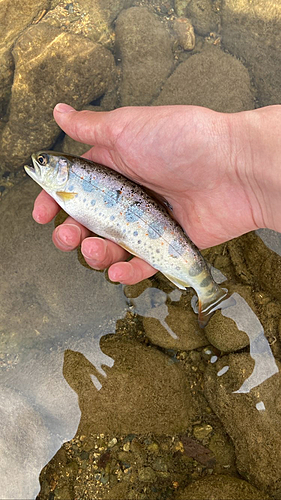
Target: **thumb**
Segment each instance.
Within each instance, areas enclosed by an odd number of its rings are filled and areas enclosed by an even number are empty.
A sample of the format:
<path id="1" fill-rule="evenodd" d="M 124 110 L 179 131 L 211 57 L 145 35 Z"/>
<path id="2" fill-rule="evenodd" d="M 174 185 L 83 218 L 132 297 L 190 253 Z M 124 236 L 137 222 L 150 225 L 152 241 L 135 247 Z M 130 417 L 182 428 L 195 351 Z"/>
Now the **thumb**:
<path id="1" fill-rule="evenodd" d="M 115 142 L 113 134 L 114 130 L 114 122 L 112 118 L 112 112 L 96 112 L 87 110 L 77 111 L 69 105 L 62 103 L 60 103 L 55 106 L 53 114 L 55 120 L 61 129 L 68 135 L 76 141 L 93 145 L 98 145 L 107 148 L 111 148 Z"/>

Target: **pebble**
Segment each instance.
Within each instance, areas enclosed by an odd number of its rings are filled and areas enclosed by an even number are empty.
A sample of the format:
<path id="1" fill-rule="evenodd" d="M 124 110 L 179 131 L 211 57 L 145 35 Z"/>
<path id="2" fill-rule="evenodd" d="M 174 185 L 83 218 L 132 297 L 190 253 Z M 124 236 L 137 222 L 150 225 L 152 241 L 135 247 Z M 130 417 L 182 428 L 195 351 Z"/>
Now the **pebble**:
<path id="1" fill-rule="evenodd" d="M 213 429 L 211 425 L 207 424 L 201 424 L 203 425 L 198 425 L 194 426 L 193 430 L 193 434 L 196 439 L 201 440 L 205 439 L 207 437 L 212 433 Z"/>

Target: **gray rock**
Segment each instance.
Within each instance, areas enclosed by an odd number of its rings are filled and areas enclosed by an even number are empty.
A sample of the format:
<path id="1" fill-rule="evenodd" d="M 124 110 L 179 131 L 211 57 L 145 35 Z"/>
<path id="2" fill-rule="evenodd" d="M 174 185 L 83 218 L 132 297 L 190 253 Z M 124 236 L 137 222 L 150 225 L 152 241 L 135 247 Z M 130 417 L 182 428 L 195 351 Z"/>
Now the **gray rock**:
<path id="1" fill-rule="evenodd" d="M 139 7 L 133 7 L 119 14 L 116 24 L 116 43 L 120 56 L 122 64 L 122 81 L 120 86 L 121 102 L 121 106 L 132 105 L 148 105 L 156 96 L 159 92 L 160 88 L 172 70 L 173 64 L 173 56 L 171 48 L 171 40 L 169 35 L 157 17 L 146 9 Z"/>
<path id="2" fill-rule="evenodd" d="M 281 3 L 274 0 L 254 0 L 250 2 L 247 0 L 225 0 L 222 5 L 222 18 L 223 40 L 224 47 L 237 57 L 245 60 L 250 73 L 258 90 L 258 100 L 261 105 L 279 104 L 281 101 L 281 89 L 280 85 L 281 75 L 281 56 L 280 52 L 281 38 Z"/>
<path id="3" fill-rule="evenodd" d="M 253 361 L 248 353 L 232 354 L 222 358 L 214 365 L 209 365 L 205 374 L 205 393 L 210 405 L 219 418 L 234 444 L 236 454 L 238 471 L 246 479 L 258 488 L 268 491 L 272 494 L 280 494 L 281 482 L 281 448 L 280 427 L 281 423 L 280 404 L 280 391 L 281 377 L 279 372 L 255 388 L 248 394 L 235 393 L 251 373 L 253 369 Z M 222 368 L 227 365 L 230 369 L 220 376 Z"/>
<path id="4" fill-rule="evenodd" d="M 80 36 L 62 32 L 56 28 L 52 28 L 45 23 L 33 26 L 20 37 L 13 49 L 13 53 L 15 61 L 15 70 L 10 107 L 9 121 L 3 131 L 1 143 L 1 159 L 7 169 L 15 169 L 19 164 L 28 161 L 31 151 L 50 148 L 59 132 L 59 127 L 55 124 L 52 114 L 52 110 L 55 104 L 61 100 L 65 101 L 79 109 L 104 94 L 115 68 L 114 60 L 112 54 L 100 45 Z"/>
<path id="5" fill-rule="evenodd" d="M 247 70 L 240 61 L 216 48 L 210 48 L 201 53 L 190 56 L 186 61 L 180 64 L 171 76 L 167 80 L 160 94 L 153 103 L 154 105 L 180 104 L 197 105 L 207 107 L 214 110 L 222 112 L 236 112 L 254 108 L 254 99 L 251 90 L 250 78 Z"/>

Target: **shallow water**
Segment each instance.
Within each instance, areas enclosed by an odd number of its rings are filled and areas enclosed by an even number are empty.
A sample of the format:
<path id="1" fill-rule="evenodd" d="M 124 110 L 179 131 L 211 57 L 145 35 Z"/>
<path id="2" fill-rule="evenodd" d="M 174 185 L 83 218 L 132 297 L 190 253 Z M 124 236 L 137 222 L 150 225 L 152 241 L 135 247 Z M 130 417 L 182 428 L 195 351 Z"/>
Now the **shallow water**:
<path id="1" fill-rule="evenodd" d="M 4 91 L 1 95 L 0 209 L 1 231 L 0 343 L 1 375 L 0 499 L 63 498 L 126 498 L 139 499 L 176 498 L 179 491 L 187 500 L 199 490 L 201 498 L 241 497 L 241 488 L 249 488 L 249 498 L 281 498 L 280 415 L 280 310 L 281 256 L 280 234 L 263 230 L 206 252 L 206 258 L 222 275 L 215 274 L 221 283 L 225 277 L 236 304 L 216 313 L 205 331 L 200 330 L 191 307 L 192 292 L 180 292 L 159 275 L 134 288 L 111 284 L 104 273 L 92 271 L 83 262 L 78 252 L 63 254 L 52 245 L 51 236 L 55 224 L 39 227 L 31 218 L 33 202 L 39 190 L 22 172 L 22 166 L 34 149 L 46 149 L 56 142 L 56 148 L 81 155 L 87 148 L 61 136 L 51 117 L 51 109 L 57 101 L 66 101 L 81 109 L 90 104 L 98 111 L 126 105 L 197 104 L 228 113 L 280 102 L 279 48 L 281 9 L 275 2 L 257 0 L 249 6 L 247 0 L 190 2 L 183 0 L 117 2 L 52 2 L 52 9 L 43 1 L 26 2 L 25 14 L 20 21 L 16 7 L 11 6 L 0 50 Z M 69 42 L 60 46 L 63 32 Z M 208 58 L 212 61 L 212 69 L 206 70 Z M 53 53 L 62 55 L 60 61 L 53 59 Z M 177 17 L 186 19 L 178 25 Z"/>

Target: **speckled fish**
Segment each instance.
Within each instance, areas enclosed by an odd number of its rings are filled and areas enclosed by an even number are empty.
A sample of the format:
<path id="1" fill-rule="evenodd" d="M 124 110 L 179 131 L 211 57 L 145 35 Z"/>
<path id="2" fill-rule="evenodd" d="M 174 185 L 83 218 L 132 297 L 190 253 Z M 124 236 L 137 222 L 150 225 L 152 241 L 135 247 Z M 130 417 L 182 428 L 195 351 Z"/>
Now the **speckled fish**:
<path id="1" fill-rule="evenodd" d="M 66 154 L 46 151 L 32 154 L 33 167 L 25 166 L 26 173 L 34 180 L 71 216 L 91 231 L 118 244 L 132 254 L 141 258 L 160 271 L 173 283 L 181 289 L 192 287 L 198 295 L 198 320 L 201 327 L 205 326 L 214 311 L 219 308 L 221 303 L 227 297 L 227 291 L 223 289 L 213 280 L 208 267 L 199 251 L 183 230 L 169 214 L 165 208 L 160 205 L 139 186 L 115 171 L 103 166 L 80 157 L 72 156 Z"/>

